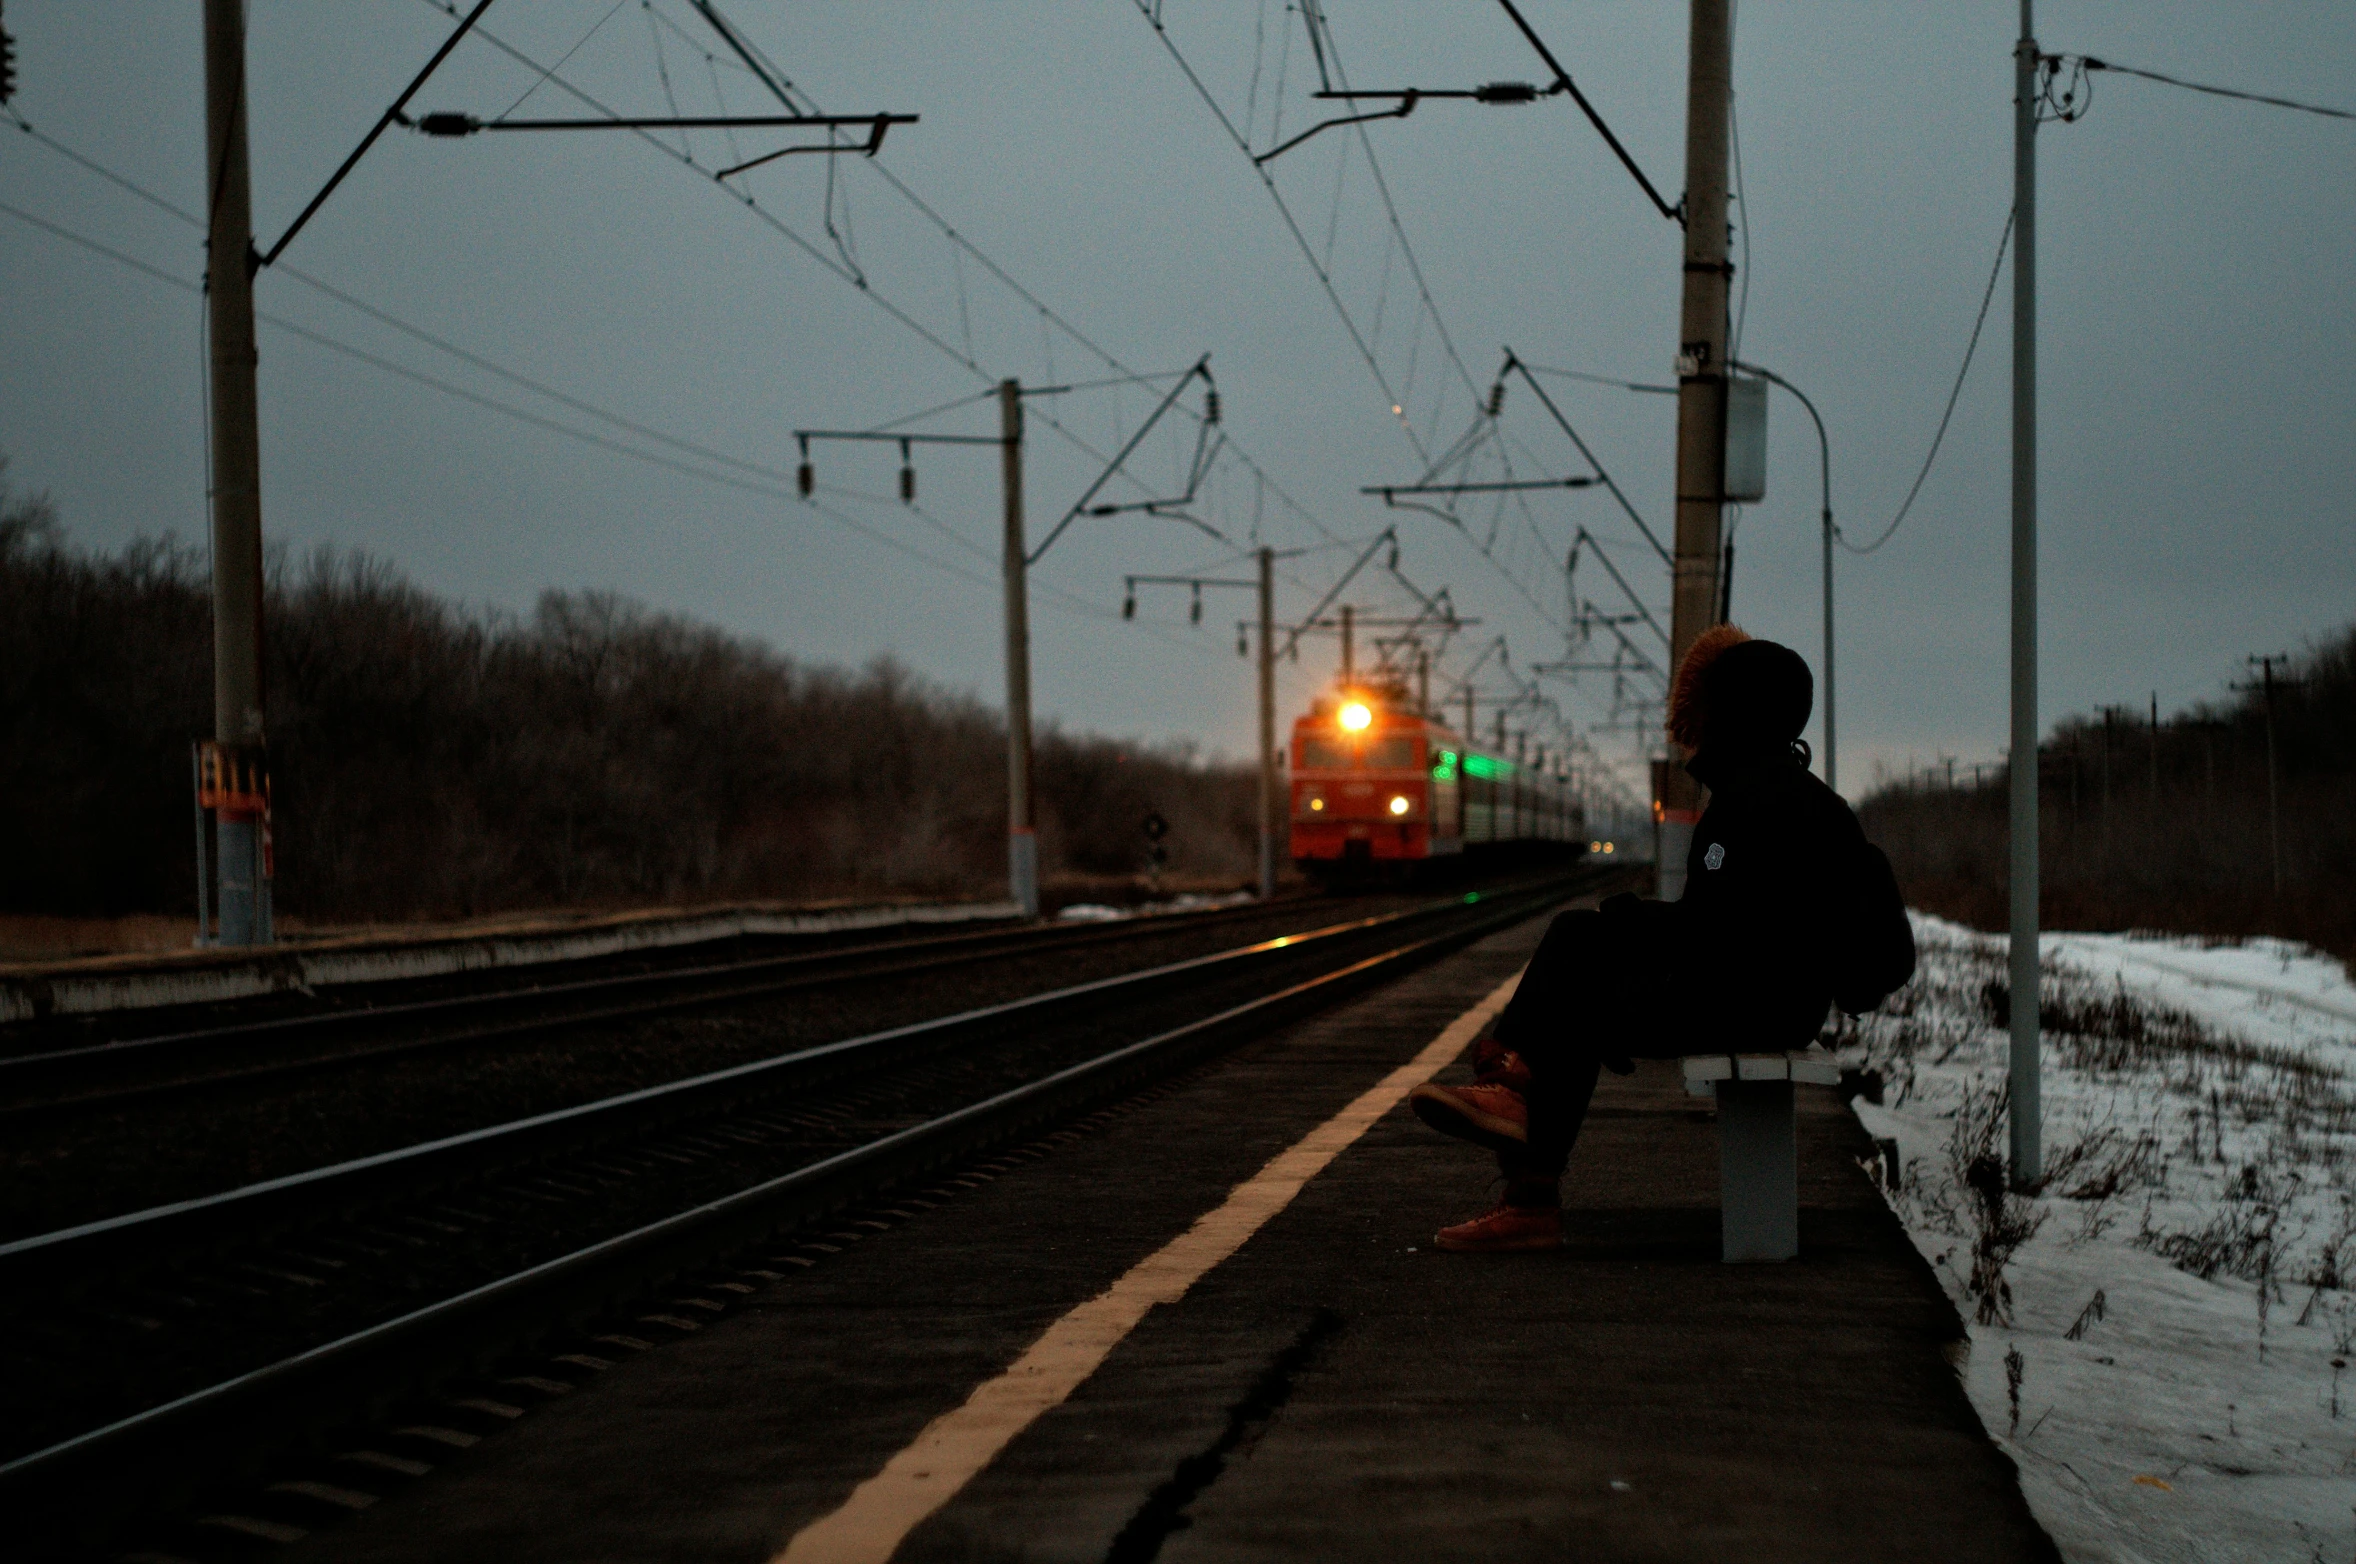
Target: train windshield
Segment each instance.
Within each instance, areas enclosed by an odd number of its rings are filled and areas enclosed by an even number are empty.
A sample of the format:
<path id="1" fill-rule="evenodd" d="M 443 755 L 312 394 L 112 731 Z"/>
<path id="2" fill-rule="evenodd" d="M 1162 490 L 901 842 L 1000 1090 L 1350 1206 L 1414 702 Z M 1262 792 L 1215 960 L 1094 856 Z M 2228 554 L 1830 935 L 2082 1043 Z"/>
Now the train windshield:
<path id="1" fill-rule="evenodd" d="M 1321 738 L 1304 738 L 1301 742 L 1300 768 L 1304 770 L 1348 769 L 1361 766 L 1382 769 L 1406 769 L 1416 766 L 1414 738 L 1401 736 L 1376 738 L 1357 745 Z"/>

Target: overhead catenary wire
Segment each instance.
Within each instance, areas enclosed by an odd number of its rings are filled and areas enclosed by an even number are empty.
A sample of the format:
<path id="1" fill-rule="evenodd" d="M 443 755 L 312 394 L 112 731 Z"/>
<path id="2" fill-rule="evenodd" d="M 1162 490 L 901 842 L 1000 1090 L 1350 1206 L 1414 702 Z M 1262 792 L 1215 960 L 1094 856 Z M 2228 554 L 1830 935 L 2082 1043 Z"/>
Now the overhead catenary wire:
<path id="1" fill-rule="evenodd" d="M 631 132 L 671 160 L 699 172 L 738 205 L 829 272 L 853 286 L 920 339 L 986 383 L 995 383 L 996 376 L 879 290 L 866 277 L 832 257 L 765 208 L 751 193 L 728 184 L 723 173 L 709 168 L 641 128 Z M 962 249 L 1050 323 L 1111 368 L 1131 378 L 1142 378 L 1024 287 L 875 158 L 861 160 Z M 796 113 L 819 113 L 819 105 L 773 70 L 756 65 L 757 51 L 720 17 L 714 26 L 746 62 L 744 68 Z M 608 120 L 620 117 L 612 108 L 548 68 L 488 28 L 477 26 L 472 34 Z M 1102 461 L 1104 454 L 1043 409 L 1035 409 L 1033 416 L 1091 458 Z M 1326 536 L 1338 536 L 1283 487 L 1269 479 L 1269 487 L 1290 512 Z M 1247 450 L 1231 438 L 1227 445 L 1246 466 L 1267 476 Z M 455 0 L 419 0 L 430 9 L 456 15 Z M 1121 476 L 1145 492 L 1152 486 L 1124 469 Z M 696 0 L 697 10 L 713 18 L 715 8 Z"/>
<path id="2" fill-rule="evenodd" d="M 549 433 L 712 484 L 805 506 L 836 524 L 906 556 L 994 593 L 1004 589 L 1001 579 L 929 553 L 823 503 L 803 498 L 786 486 L 791 475 L 774 473 L 779 482 L 773 485 L 706 469 L 554 420 L 382 357 L 274 313 L 256 310 L 256 319 L 316 346 Z M 201 296 L 202 286 L 1 200 L 1 212 L 177 289 Z M 1118 618 L 1114 611 L 1041 581 L 1038 589 L 1070 610 L 1099 618 Z M 582 403 L 581 410 L 628 427 L 629 421 Z M 970 549 L 975 546 L 929 515 L 925 518 Z M 723 456 L 716 457 L 757 473 L 770 470 Z M 986 551 L 976 550 L 987 563 L 994 560 Z M 1176 643 L 1192 647 L 1194 642 L 1172 637 Z"/>

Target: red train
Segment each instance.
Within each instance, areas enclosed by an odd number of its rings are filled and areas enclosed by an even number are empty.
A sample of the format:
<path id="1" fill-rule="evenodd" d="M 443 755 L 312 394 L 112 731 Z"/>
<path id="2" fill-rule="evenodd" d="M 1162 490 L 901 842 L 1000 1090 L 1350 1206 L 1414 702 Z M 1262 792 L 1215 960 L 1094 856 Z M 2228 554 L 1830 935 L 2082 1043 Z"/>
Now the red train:
<path id="1" fill-rule="evenodd" d="M 1323 879 L 1410 871 L 1414 866 L 1509 844 L 1554 844 L 1573 852 L 1585 849 L 1583 812 L 1568 783 L 1542 764 L 1532 765 L 1483 747 L 1382 689 L 1348 689 L 1320 699 L 1295 724 L 1290 748 L 1291 854 L 1300 870 Z"/>

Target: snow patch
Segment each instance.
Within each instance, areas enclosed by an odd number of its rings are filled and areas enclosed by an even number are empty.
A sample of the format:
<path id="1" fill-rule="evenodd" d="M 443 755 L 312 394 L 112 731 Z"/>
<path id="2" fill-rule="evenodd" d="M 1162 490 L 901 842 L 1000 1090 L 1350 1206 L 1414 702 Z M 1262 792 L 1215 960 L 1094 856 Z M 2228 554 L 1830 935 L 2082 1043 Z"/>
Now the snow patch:
<path id="1" fill-rule="evenodd" d="M 2019 1465 L 2024 1494 L 2067 1558 L 2086 1561 L 2338 1560 L 2356 1552 L 2356 1140 L 2356 987 L 2337 961 L 2280 940 L 2220 945 L 2167 937 L 2053 934 L 2041 942 L 2046 1183 L 2032 1196 L 2004 1188 L 2007 973 L 2003 940 L 1917 914 L 1922 970 L 1889 1006 L 1827 1038 L 1870 1085 L 1854 1106 L 1871 1135 L 1895 1143 L 1896 1182 L 1876 1163 L 1877 1182 L 1968 1321 L 1973 1345 L 1961 1375 L 1990 1435 Z"/>

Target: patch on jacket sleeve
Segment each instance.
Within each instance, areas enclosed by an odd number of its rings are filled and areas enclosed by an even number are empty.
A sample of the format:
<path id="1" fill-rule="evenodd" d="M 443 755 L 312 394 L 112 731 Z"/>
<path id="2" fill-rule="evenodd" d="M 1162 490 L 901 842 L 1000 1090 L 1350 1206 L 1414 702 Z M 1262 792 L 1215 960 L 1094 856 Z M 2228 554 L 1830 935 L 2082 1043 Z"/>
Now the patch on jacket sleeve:
<path id="1" fill-rule="evenodd" d="M 1711 843 L 1704 856 L 1704 863 L 1707 870 L 1715 871 L 1721 867 L 1725 859 L 1725 849 L 1722 843 Z"/>

